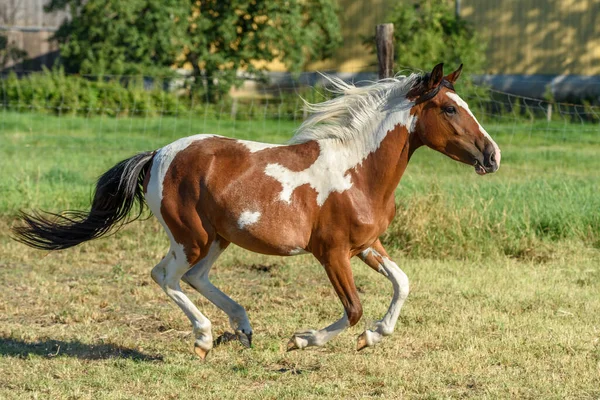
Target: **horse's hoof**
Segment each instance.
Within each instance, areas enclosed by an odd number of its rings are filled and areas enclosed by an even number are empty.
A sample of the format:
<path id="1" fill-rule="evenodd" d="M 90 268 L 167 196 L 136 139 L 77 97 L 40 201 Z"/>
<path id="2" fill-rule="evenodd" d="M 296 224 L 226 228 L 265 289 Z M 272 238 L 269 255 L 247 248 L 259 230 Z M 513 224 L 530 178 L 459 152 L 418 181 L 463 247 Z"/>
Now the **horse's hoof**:
<path id="1" fill-rule="evenodd" d="M 243 346 L 247 348 L 251 348 L 252 346 L 252 331 L 248 334 L 240 330 L 239 330 L 237 331 L 236 332 L 236 336 L 238 340 Z"/>
<path id="2" fill-rule="evenodd" d="M 297 344 L 295 340 L 295 337 L 293 337 L 288 341 L 287 346 L 287 352 L 300 349 Z"/>
<path id="3" fill-rule="evenodd" d="M 356 350 L 359 351 L 360 351 L 368 347 L 369 347 L 369 345 L 366 336 L 366 332 L 364 332 L 358 337 L 357 341 L 357 345 Z"/>
<path id="4" fill-rule="evenodd" d="M 210 350 L 206 350 L 200 347 L 199 345 L 195 344 L 194 349 L 195 354 L 202 360 L 204 361 L 206 357 Z"/>

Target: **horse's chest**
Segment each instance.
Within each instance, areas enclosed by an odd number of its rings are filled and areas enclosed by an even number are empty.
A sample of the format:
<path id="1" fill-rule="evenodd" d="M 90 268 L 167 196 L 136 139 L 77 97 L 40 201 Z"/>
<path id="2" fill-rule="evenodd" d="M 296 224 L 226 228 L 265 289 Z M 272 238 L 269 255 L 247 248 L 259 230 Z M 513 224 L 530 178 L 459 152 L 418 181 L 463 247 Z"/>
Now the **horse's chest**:
<path id="1" fill-rule="evenodd" d="M 353 219 L 352 228 L 350 235 L 355 243 L 359 244 L 370 244 L 380 236 L 387 228 L 391 222 L 395 213 L 395 206 L 393 201 L 385 204 L 372 204 L 370 208 L 365 207 L 358 210 Z"/>

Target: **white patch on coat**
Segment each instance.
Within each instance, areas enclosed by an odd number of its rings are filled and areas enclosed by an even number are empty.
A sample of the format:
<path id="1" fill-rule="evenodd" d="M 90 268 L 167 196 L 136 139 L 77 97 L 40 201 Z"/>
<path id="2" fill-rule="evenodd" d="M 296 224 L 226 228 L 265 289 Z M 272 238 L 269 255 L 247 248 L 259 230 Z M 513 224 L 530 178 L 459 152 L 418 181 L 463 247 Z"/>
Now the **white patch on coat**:
<path id="1" fill-rule="evenodd" d="M 316 141 L 320 148 L 320 154 L 312 165 L 301 171 L 292 171 L 278 163 L 268 164 L 265 169 L 265 174 L 277 180 L 283 186 L 279 196 L 280 201 L 290 204 L 293 193 L 299 186 L 308 185 L 317 192 L 317 204 L 321 207 L 332 192 L 343 192 L 353 187 L 349 171 L 359 166 L 372 153 L 376 151 L 389 132 L 399 125 L 407 128 L 410 134 L 415 128 L 415 117 L 409 114 L 414 103 L 407 99 L 406 95 L 419 77 L 414 74 L 408 77 L 401 77 L 385 79 L 368 86 L 358 87 L 333 77 L 328 78 L 333 87 L 331 91 L 343 95 L 322 103 L 305 105 L 313 114 L 303 123 L 289 143 L 294 144 Z"/>
<path id="2" fill-rule="evenodd" d="M 497 144 L 487 132 L 480 124 L 477 119 L 471 111 L 467 103 L 459 96 L 455 93 L 447 92 L 447 96 L 455 102 L 458 106 L 462 108 L 474 119 L 478 126 L 481 132 L 492 144 L 495 150 L 495 159 L 498 166 L 500 165 L 501 156 L 501 152 Z"/>
<path id="3" fill-rule="evenodd" d="M 305 254 L 309 253 L 305 250 L 301 248 L 295 248 L 289 251 L 289 255 L 293 256 L 296 255 Z"/>
<path id="4" fill-rule="evenodd" d="M 156 211 L 160 211 L 160 203 L 163 197 L 163 183 L 167 172 L 172 162 L 178 153 L 186 149 L 187 147 L 196 142 L 219 136 L 207 134 L 200 134 L 179 139 L 159 149 L 154 156 L 152 163 L 146 196 L 148 204 L 155 215 L 157 215 Z"/>
<path id="5" fill-rule="evenodd" d="M 413 122 L 414 117 L 410 115 L 410 109 L 414 103 L 407 101 L 401 110 L 389 114 L 381 112 L 374 116 L 367 122 L 363 124 L 364 134 L 362 140 L 355 139 L 344 142 L 334 139 L 322 139 L 317 141 L 320 148 L 319 156 L 311 166 L 301 171 L 292 171 L 277 163 L 266 165 L 265 174 L 277 180 L 283 186 L 278 199 L 290 205 L 292 195 L 296 188 L 307 184 L 317 192 L 317 204 L 321 207 L 332 192 L 344 192 L 352 187 L 352 181 L 349 171 L 361 165 L 368 155 L 376 151 L 388 133 L 398 125 L 407 127 L 410 133 L 415 126 Z"/>
<path id="6" fill-rule="evenodd" d="M 237 140 L 237 142 L 243 145 L 248 149 L 250 153 L 254 153 L 265 149 L 283 146 L 279 144 L 274 144 L 258 142 L 242 140 Z"/>
<path id="7" fill-rule="evenodd" d="M 171 242 L 171 250 L 176 258 L 184 257 L 185 253 L 182 245 L 176 242 L 172 234 L 168 228 L 161 214 L 161 207 L 163 196 L 163 185 L 166 174 L 173 160 L 179 152 L 185 149 L 193 143 L 213 137 L 217 135 L 211 135 L 201 134 L 180 139 L 157 150 L 152 161 L 152 166 L 150 172 L 150 178 L 148 182 L 145 197 L 148 206 L 164 228 Z"/>
<path id="8" fill-rule="evenodd" d="M 242 212 L 238 220 L 238 226 L 240 229 L 244 229 L 245 227 L 256 223 L 260 219 L 261 213 L 259 212 L 255 212 L 246 211 Z"/>

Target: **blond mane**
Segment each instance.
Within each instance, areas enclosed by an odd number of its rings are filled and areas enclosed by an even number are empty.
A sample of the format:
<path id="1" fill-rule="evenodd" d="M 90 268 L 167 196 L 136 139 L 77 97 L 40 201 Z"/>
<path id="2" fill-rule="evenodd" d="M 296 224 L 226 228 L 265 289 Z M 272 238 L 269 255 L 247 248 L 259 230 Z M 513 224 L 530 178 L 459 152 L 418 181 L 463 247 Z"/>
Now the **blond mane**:
<path id="1" fill-rule="evenodd" d="M 408 76 L 401 75 L 376 81 L 369 85 L 358 87 L 337 77 L 322 75 L 331 84 L 328 90 L 338 96 L 332 99 L 319 103 L 312 104 L 303 99 L 306 108 L 311 114 L 301 125 L 290 140 L 290 144 L 304 143 L 312 140 L 337 139 L 342 142 L 346 142 L 358 139 L 363 135 L 372 133 L 365 127 L 378 116 L 389 109 L 389 104 L 397 104 L 405 100 L 408 92 L 422 75 L 414 73 Z"/>

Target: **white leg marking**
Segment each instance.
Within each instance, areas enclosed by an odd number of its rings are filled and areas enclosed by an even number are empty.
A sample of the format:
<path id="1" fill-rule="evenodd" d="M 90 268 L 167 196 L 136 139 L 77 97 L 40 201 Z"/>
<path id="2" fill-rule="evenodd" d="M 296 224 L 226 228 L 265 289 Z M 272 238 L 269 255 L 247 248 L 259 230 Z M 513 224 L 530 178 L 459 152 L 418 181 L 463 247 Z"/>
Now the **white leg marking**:
<path id="1" fill-rule="evenodd" d="M 171 246 L 168 253 L 162 261 L 154 267 L 151 274 L 153 278 L 167 294 L 182 310 L 191 321 L 197 346 L 207 352 L 212 348 L 212 340 L 211 323 L 197 308 L 182 291 L 179 282 L 190 266 L 187 260 L 183 246 L 175 241 L 161 214 L 163 180 L 170 164 L 177 153 L 196 140 L 202 140 L 212 136 L 206 135 L 198 135 L 179 140 L 159 150 L 155 156 L 152 166 L 146 194 L 146 200 L 149 207 L 157 219 L 161 224 L 170 240 Z"/>
<path id="2" fill-rule="evenodd" d="M 193 287 L 216 306 L 228 315 L 230 324 L 234 332 L 241 331 L 247 335 L 252 333 L 252 329 L 249 322 L 246 311 L 243 307 L 229 297 L 212 284 L 209 279 L 209 273 L 212 266 L 223 251 L 220 246 L 219 242 L 215 240 L 212 244 L 207 255 L 183 276 L 183 280 Z"/>
<path id="3" fill-rule="evenodd" d="M 288 349 L 295 348 L 302 349 L 313 346 L 322 346 L 335 337 L 349 326 L 347 315 L 345 312 L 343 317 L 334 323 L 323 329 L 317 331 L 311 330 L 296 332 L 288 345 Z M 296 347 L 289 347 L 293 344 Z"/>
<path id="4" fill-rule="evenodd" d="M 392 284 L 394 293 L 388 310 L 382 319 L 376 322 L 373 329 L 366 330 L 363 334 L 369 347 L 381 341 L 384 336 L 388 336 L 393 333 L 403 305 L 409 293 L 409 281 L 407 275 L 392 261 L 386 257 L 384 257 L 374 250 L 370 248 L 363 252 L 364 255 L 367 251 L 371 252 L 381 258 L 383 262 L 379 266 L 383 270 L 382 274 L 388 278 Z"/>
<path id="5" fill-rule="evenodd" d="M 206 351 L 210 350 L 213 344 L 211 328 L 211 323 L 197 308 L 182 291 L 179 282 L 182 277 L 189 267 L 182 246 L 175 244 L 169 251 L 166 257 L 157 265 L 152 269 L 152 277 L 163 289 L 168 296 L 176 303 L 189 319 L 192 325 L 196 345 Z"/>
<path id="6" fill-rule="evenodd" d="M 260 219 L 261 213 L 259 212 L 243 211 L 240 216 L 238 220 L 238 225 L 239 229 L 243 229 L 247 226 L 254 224 Z"/>

